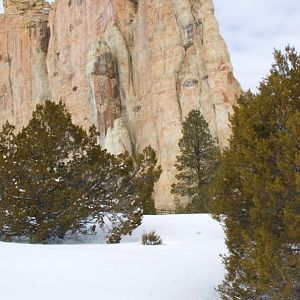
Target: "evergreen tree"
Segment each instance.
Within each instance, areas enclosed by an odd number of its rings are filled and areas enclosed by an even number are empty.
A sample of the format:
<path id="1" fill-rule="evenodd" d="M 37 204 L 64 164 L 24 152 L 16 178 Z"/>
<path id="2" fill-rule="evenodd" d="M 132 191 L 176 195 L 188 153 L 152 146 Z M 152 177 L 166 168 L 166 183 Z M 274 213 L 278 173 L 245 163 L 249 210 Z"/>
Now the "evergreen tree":
<path id="1" fill-rule="evenodd" d="M 126 152 L 115 157 L 113 170 L 112 174 L 117 180 L 113 187 L 114 190 L 110 192 L 112 199 L 110 202 L 110 211 L 119 213 L 111 214 L 109 219 L 112 225 L 111 229 L 108 235 L 107 235 L 109 243 L 116 243 L 120 241 L 122 236 L 127 234 L 131 234 L 134 229 L 141 224 L 143 213 L 143 205 L 141 200 L 139 197 L 139 187 L 136 183 L 136 179 L 137 173 L 133 158 Z"/>
<path id="2" fill-rule="evenodd" d="M 13 171 L 14 166 L 13 157 L 16 149 L 15 140 L 14 127 L 7 122 L 3 125 L 2 130 L 0 133 L 0 237 L 4 239 L 10 239 L 6 232 L 12 230 L 11 226 L 7 225 L 13 223 L 13 217 L 11 212 L 13 211 L 16 200 L 14 202 L 10 200 L 9 194 L 11 188 L 15 189 L 15 185 L 13 180 L 14 176 Z M 6 224 L 7 219 L 11 220 Z"/>
<path id="3" fill-rule="evenodd" d="M 161 172 L 161 167 L 157 165 L 156 153 L 149 145 L 134 159 L 127 154 L 129 153 L 123 153 L 116 158 L 115 164 L 117 172 L 117 178 L 122 179 L 118 181 L 116 192 L 118 195 L 118 201 L 113 201 L 113 205 L 112 210 L 122 212 L 121 214 L 114 215 L 111 221 L 115 225 L 114 228 L 109 236 L 109 242 L 118 242 L 123 234 L 131 234 L 136 227 L 141 224 L 143 214 L 155 214 L 156 212 L 153 198 L 152 197 L 155 182 L 159 179 Z"/>
<path id="4" fill-rule="evenodd" d="M 90 224 L 92 221 L 97 223 L 106 231 L 107 241 L 110 243 L 119 243 L 123 235 L 130 234 L 135 228 L 141 224 L 143 213 L 142 204 L 138 196 L 137 186 L 135 184 L 135 179 L 136 173 L 133 158 L 126 153 L 121 154 L 117 156 L 112 155 L 103 150 L 97 142 L 98 134 L 93 126 L 90 130 L 90 140 L 85 155 L 77 158 L 73 163 L 72 169 L 77 173 L 74 183 L 80 190 L 80 196 L 71 211 L 78 215 L 74 218 L 79 220 L 83 226 Z"/>
<path id="5" fill-rule="evenodd" d="M 178 182 L 172 185 L 171 193 L 183 197 L 185 196 L 191 200 L 190 210 L 196 212 L 207 212 L 209 204 L 210 196 L 209 198 L 208 188 L 211 183 L 216 171 L 217 163 L 217 159 L 219 151 L 217 146 L 210 133 L 208 125 L 201 113 L 197 110 L 191 110 L 183 124 L 182 137 L 179 142 L 180 154 L 177 158 L 176 168 L 178 173 L 175 176 Z"/>
<path id="6" fill-rule="evenodd" d="M 116 156 L 108 153 L 98 144 L 99 134 L 93 125 L 88 134 L 80 127 L 73 124 L 64 104 L 46 101 L 45 105 L 38 105 L 28 125 L 19 134 L 13 135 L 14 128 L 7 123 L 0 134 L 0 238 L 8 240 L 18 237 L 30 238 L 33 243 L 45 243 L 52 239 L 63 238 L 67 234 L 77 232 L 86 233 L 94 231 L 96 223 L 106 230 L 108 242 L 114 243 L 120 241 L 123 235 L 130 234 L 141 223 L 143 215 L 143 206 L 149 205 L 154 184 L 158 179 L 161 171 L 160 167 L 156 167 L 156 155 L 153 149 L 148 146 L 142 153 L 138 155 L 136 161 L 126 153 Z"/>
<path id="7" fill-rule="evenodd" d="M 223 284 L 219 286 L 219 291 L 223 299 L 283 299 L 290 300 L 300 299 L 300 154 L 300 57 L 293 48 L 287 47 L 284 54 L 279 51 L 275 51 L 275 63 L 272 67 L 269 76 L 260 84 L 258 93 L 253 95 L 250 91 L 241 95 L 231 121 L 233 134 L 230 140 L 229 148 L 223 152 L 219 171 L 214 184 L 214 196 L 212 206 L 214 217 L 224 225 L 226 234 L 226 243 L 230 254 L 224 258 L 227 274 Z"/>
<path id="8" fill-rule="evenodd" d="M 154 190 L 154 186 L 155 182 L 157 182 L 160 177 L 162 171 L 161 166 L 157 166 L 157 161 L 156 154 L 154 150 L 151 146 L 147 146 L 141 153 L 137 155 L 135 162 L 136 166 L 136 176 L 135 184 L 138 191 L 138 197 L 142 203 L 144 214 L 148 214 L 151 215 L 156 214 L 155 204 L 152 195 Z"/>
<path id="9" fill-rule="evenodd" d="M 13 179 L 15 187 L 11 187 L 9 196 L 11 202 L 18 198 L 18 204 L 15 210 L 16 215 L 14 220 L 19 220 L 23 228 L 26 228 L 23 233 L 25 236 L 29 236 L 32 242 L 42 242 L 54 237 L 63 237 L 69 228 L 68 219 L 65 214 L 65 210 L 71 203 L 74 199 L 72 195 L 73 190 L 69 189 L 68 185 L 64 179 L 68 172 L 68 161 L 72 160 L 73 156 L 78 153 L 83 145 L 86 138 L 86 134 L 80 127 L 76 126 L 72 123 L 71 116 L 62 103 L 56 104 L 47 100 L 44 106 L 38 105 L 29 123 L 16 137 L 16 146 L 17 150 L 14 156 L 14 165 L 15 175 Z M 14 234 L 19 235 L 17 230 Z"/>

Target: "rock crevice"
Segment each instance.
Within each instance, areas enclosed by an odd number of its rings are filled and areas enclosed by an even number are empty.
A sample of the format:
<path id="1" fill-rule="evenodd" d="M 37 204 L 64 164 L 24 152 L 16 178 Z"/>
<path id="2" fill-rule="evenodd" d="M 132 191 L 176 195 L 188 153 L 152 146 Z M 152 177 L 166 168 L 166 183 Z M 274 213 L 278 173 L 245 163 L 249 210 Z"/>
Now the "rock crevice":
<path id="1" fill-rule="evenodd" d="M 176 156 L 179 152 L 178 141 L 181 136 L 182 122 L 191 109 L 200 109 L 208 122 L 212 133 L 221 146 L 225 145 L 230 132 L 228 117 L 237 96 L 240 92 L 240 86 L 234 78 L 229 56 L 225 43 L 220 35 L 211 0 L 78 0 L 56 0 L 54 4 L 49 5 L 45 0 L 4 0 L 5 14 L 0 16 L 0 119 L 3 124 L 7 119 L 19 129 L 27 123 L 36 104 L 42 103 L 47 99 L 64 101 L 72 116 L 74 122 L 87 128 L 94 123 L 100 132 L 102 145 L 111 152 L 116 154 L 126 150 L 134 155 L 150 144 L 157 152 L 163 171 L 160 180 L 155 187 L 155 199 L 157 208 L 173 208 L 174 204 L 173 198 L 170 194 L 170 185 L 174 180 Z"/>

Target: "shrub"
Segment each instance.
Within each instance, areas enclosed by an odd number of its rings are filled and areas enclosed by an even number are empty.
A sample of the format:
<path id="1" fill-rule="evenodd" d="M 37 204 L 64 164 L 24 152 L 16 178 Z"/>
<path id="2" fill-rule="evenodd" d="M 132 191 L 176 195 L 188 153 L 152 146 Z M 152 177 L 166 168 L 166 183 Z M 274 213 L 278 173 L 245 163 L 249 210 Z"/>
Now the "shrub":
<path id="1" fill-rule="evenodd" d="M 80 127 L 73 124 L 71 116 L 62 102 L 56 104 L 50 101 L 46 101 L 45 105 L 38 105 L 29 123 L 18 134 L 14 134 L 14 127 L 6 122 L 0 134 L 0 240 L 12 240 L 16 238 L 23 238 L 28 239 L 33 243 L 44 243 L 57 238 L 61 239 L 72 233 L 87 233 L 92 231 L 92 225 L 96 223 L 107 232 L 107 242 L 116 243 L 120 241 L 123 235 L 130 234 L 142 222 L 144 203 L 151 200 L 154 183 L 158 180 L 161 171 L 157 163 L 155 151 L 150 147 L 146 148 L 136 161 L 126 153 L 116 156 L 108 153 L 98 144 L 99 134 L 93 125 L 87 133 Z"/>
<path id="2" fill-rule="evenodd" d="M 285 53 L 275 50 L 275 61 L 268 76 L 260 85 L 257 94 L 249 92 L 243 94 L 238 100 L 238 105 L 235 109 L 235 113 L 231 120 L 232 135 L 229 142 L 229 148 L 223 152 L 219 170 L 214 185 L 214 197 L 212 203 L 212 210 L 215 218 L 221 222 L 225 230 L 228 253 L 224 260 L 227 273 L 223 284 L 218 287 L 222 299 L 278 299 L 293 300 L 300 299 L 300 157 L 299 153 L 300 141 L 300 57 L 293 48 L 287 47 Z"/>
<path id="3" fill-rule="evenodd" d="M 162 241 L 159 235 L 156 234 L 155 231 L 151 231 L 148 233 L 144 232 L 142 236 L 142 244 L 145 245 L 161 245 L 162 243 Z"/>

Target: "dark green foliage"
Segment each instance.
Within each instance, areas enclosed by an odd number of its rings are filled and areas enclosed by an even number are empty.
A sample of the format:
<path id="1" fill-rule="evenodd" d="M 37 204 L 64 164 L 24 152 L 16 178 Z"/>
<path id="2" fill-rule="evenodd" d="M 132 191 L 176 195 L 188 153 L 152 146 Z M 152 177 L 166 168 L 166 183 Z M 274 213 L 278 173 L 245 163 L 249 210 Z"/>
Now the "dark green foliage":
<path id="1" fill-rule="evenodd" d="M 21 200 L 18 209 L 27 220 L 27 222 L 21 221 L 24 228 L 24 235 L 28 234 L 32 242 L 42 242 L 54 237 L 63 238 L 67 231 L 71 229 L 70 227 L 75 226 L 74 221 L 70 216 L 66 214 L 67 209 L 71 206 L 77 197 L 76 190 L 70 188 L 67 178 L 71 176 L 68 163 L 75 155 L 82 155 L 84 147 L 87 142 L 87 137 L 84 131 L 80 127 L 76 126 L 72 123 L 71 117 L 62 103 L 56 104 L 47 100 L 45 106 L 38 105 L 28 125 L 17 135 L 16 140 L 17 150 L 14 159 L 17 171 L 14 181 L 18 189 L 19 193 L 10 193 Z"/>
<path id="2" fill-rule="evenodd" d="M 160 245 L 162 244 L 162 240 L 161 240 L 160 236 L 159 236 L 154 232 L 156 231 L 151 231 L 148 233 L 144 232 L 142 236 L 142 244 L 145 245 Z"/>
<path id="3" fill-rule="evenodd" d="M 78 232 L 86 233 L 94 231 L 95 222 L 106 230 L 108 242 L 120 242 L 122 235 L 129 234 L 141 223 L 143 212 L 143 204 L 145 200 L 151 199 L 154 183 L 159 179 L 160 167 L 156 167 L 155 151 L 148 147 L 138 157 L 138 164 L 126 153 L 116 156 L 106 153 L 97 142 L 98 134 L 95 127 L 91 127 L 88 134 L 80 127 L 73 124 L 70 115 L 62 103 L 56 104 L 47 100 L 44 106 L 38 105 L 28 125 L 18 134 L 14 135 L 14 128 L 7 123 L 0 134 L 0 234 L 1 239 L 10 240 L 16 237 L 29 238 L 32 243 L 47 242 L 52 239 L 63 238 L 66 234 Z"/>
<path id="4" fill-rule="evenodd" d="M 143 205 L 144 214 L 152 215 L 157 213 L 156 212 L 154 200 L 152 196 L 153 191 L 155 182 L 157 182 L 161 174 L 161 166 L 157 166 L 157 160 L 155 151 L 149 146 L 144 149 L 142 153 L 138 154 L 135 162 L 138 170 L 136 178 L 136 184 L 140 193 L 138 195 Z"/>
<path id="5" fill-rule="evenodd" d="M 275 62 L 267 79 L 261 83 L 257 94 L 253 94 L 249 91 L 241 96 L 231 121 L 233 134 L 230 140 L 230 147 L 223 152 L 220 168 L 214 184 L 214 198 L 212 205 L 214 217 L 224 224 L 229 255 L 224 258 L 227 274 L 223 284 L 218 288 L 223 299 L 280 299 L 291 300 L 300 299 L 300 160 L 300 58 L 293 48 L 287 47 L 285 54 L 275 50 Z"/>
<path id="6" fill-rule="evenodd" d="M 5 182 L 5 186 L 1 189 L 2 199 L 1 207 L 6 207 L 6 214 L 2 215 L 3 225 L 1 229 L 3 239 L 11 239 L 15 237 L 29 237 L 32 242 L 43 242 L 56 237 L 62 238 L 69 230 L 78 228 L 67 211 L 76 197 L 75 189 L 71 189 L 67 181 L 70 172 L 68 163 L 75 156 L 81 154 L 87 141 L 87 136 L 81 128 L 72 124 L 71 117 L 62 103 L 57 104 L 47 101 L 45 106 L 38 105 L 29 124 L 17 135 L 10 139 L 14 150 L 13 155 L 8 155 L 9 171 L 9 181 Z M 8 125 L 3 126 L 2 136 L 6 131 Z M 5 172 L 1 171 L 1 179 Z"/>
<path id="7" fill-rule="evenodd" d="M 175 214 L 187 214 L 191 213 L 191 206 L 190 204 L 186 206 L 181 203 L 180 199 L 176 198 L 175 198 L 174 202 L 175 206 Z"/>
<path id="8" fill-rule="evenodd" d="M 16 149 L 15 142 L 14 127 L 7 123 L 3 126 L 2 132 L 0 132 L 0 175 L 1 173 L 0 182 L 0 235 L 4 237 L 4 239 L 9 239 L 9 236 L 5 235 L 5 230 L 3 229 L 7 227 L 5 220 L 8 219 L 10 224 L 12 224 L 14 220 L 11 212 L 15 209 L 14 206 L 17 199 L 13 202 L 9 201 L 8 196 L 10 192 L 10 189 L 15 189 L 15 184 L 11 184 L 13 183 L 14 174 L 12 173 L 13 165 L 12 157 L 14 156 Z M 17 224 L 14 225 L 17 226 Z"/>
<path id="9" fill-rule="evenodd" d="M 109 213 L 108 218 L 111 224 L 111 229 L 108 235 L 108 243 L 116 243 L 120 242 L 122 235 L 131 234 L 134 229 L 141 224 L 143 213 L 142 201 L 139 198 L 139 190 L 135 183 L 137 171 L 133 158 L 128 155 L 128 153 L 124 153 L 112 158 L 113 165 L 111 169 L 110 174 L 113 183 L 109 185 L 110 189 L 106 194 L 106 202 L 108 200 L 107 205 Z M 115 212 L 117 213 L 110 213 Z"/>
<path id="10" fill-rule="evenodd" d="M 178 196 L 190 198 L 190 204 L 185 210 L 192 212 L 207 212 L 209 204 L 210 198 L 208 190 L 216 172 L 219 150 L 210 133 L 208 125 L 201 113 L 197 110 L 192 110 L 188 115 L 184 123 L 182 132 L 183 136 L 179 142 L 180 154 L 177 158 L 176 168 L 178 173 L 175 176 L 178 182 L 172 185 L 171 192 L 172 193 Z"/>
<path id="11" fill-rule="evenodd" d="M 161 172 L 161 167 L 157 165 L 156 152 L 149 146 L 144 149 L 142 153 L 138 154 L 135 160 L 126 153 L 119 155 L 116 159 L 115 165 L 120 166 L 115 170 L 118 170 L 117 178 L 123 178 L 123 181 L 120 185 L 121 189 L 116 193 L 124 195 L 123 201 L 117 202 L 112 210 L 123 211 L 127 213 L 127 221 L 121 223 L 121 226 L 114 226 L 114 229 L 111 234 L 108 241 L 112 243 L 118 242 L 123 234 L 131 234 L 133 230 L 141 223 L 141 218 L 143 214 L 155 214 L 156 212 L 152 195 L 155 182 L 159 179 Z M 119 214 L 113 219 L 114 224 L 119 224 L 120 220 L 116 218 Z"/>

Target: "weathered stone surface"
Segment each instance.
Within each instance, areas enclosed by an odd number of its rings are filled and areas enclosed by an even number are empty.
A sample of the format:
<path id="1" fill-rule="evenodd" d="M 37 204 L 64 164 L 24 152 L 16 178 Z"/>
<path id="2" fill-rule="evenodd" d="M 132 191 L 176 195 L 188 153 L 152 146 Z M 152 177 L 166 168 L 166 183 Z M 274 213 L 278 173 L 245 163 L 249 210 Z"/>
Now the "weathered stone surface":
<path id="1" fill-rule="evenodd" d="M 34 9 L 42 9 L 50 7 L 46 1 L 47 0 L 3 0 L 3 4 L 5 11 L 6 15 L 8 13 L 21 13 L 24 11 L 26 11 Z"/>
<path id="2" fill-rule="evenodd" d="M 228 125 L 228 115 L 231 111 L 240 87 L 233 75 L 229 55 L 225 44 L 219 33 L 218 25 L 213 13 L 213 4 L 211 0 L 67 0 L 57 0 L 53 6 L 48 19 L 47 11 L 49 7 L 41 0 L 7 0 L 5 4 L 5 15 L 0 15 L 0 106 L 1 122 L 8 119 L 16 124 L 18 129 L 27 122 L 36 103 L 42 102 L 47 98 L 64 101 L 72 114 L 75 122 L 86 127 L 96 124 L 101 134 L 101 143 L 111 152 L 118 153 L 127 150 L 133 154 L 141 150 L 149 144 L 156 149 L 163 171 L 161 178 L 156 187 L 155 196 L 157 208 L 173 208 L 173 197 L 169 194 L 170 186 L 174 179 L 174 162 L 179 150 L 177 144 L 181 134 L 182 121 L 191 109 L 199 108 L 209 123 L 212 133 L 218 140 L 221 146 L 225 145 L 230 132 Z M 49 36 L 47 29 L 47 19 L 50 32 Z"/>
<path id="3" fill-rule="evenodd" d="M 36 5 L 30 6 L 25 0 L 15 1 L 7 1 L 5 3 L 5 14 L 0 16 L 0 122 L 2 123 L 8 120 L 16 125 L 19 130 L 29 119 L 36 104 L 41 103 L 51 98 L 51 94 L 48 82 L 48 74 L 46 64 L 47 51 L 50 34 L 49 28 L 47 27 L 48 19 L 48 13 L 43 9 L 48 9 L 48 4 L 41 8 L 41 1 L 30 1 L 39 3 L 38 9 Z M 20 6 L 24 10 L 21 15 L 19 10 Z M 26 4 L 26 9 L 22 6 Z"/>

